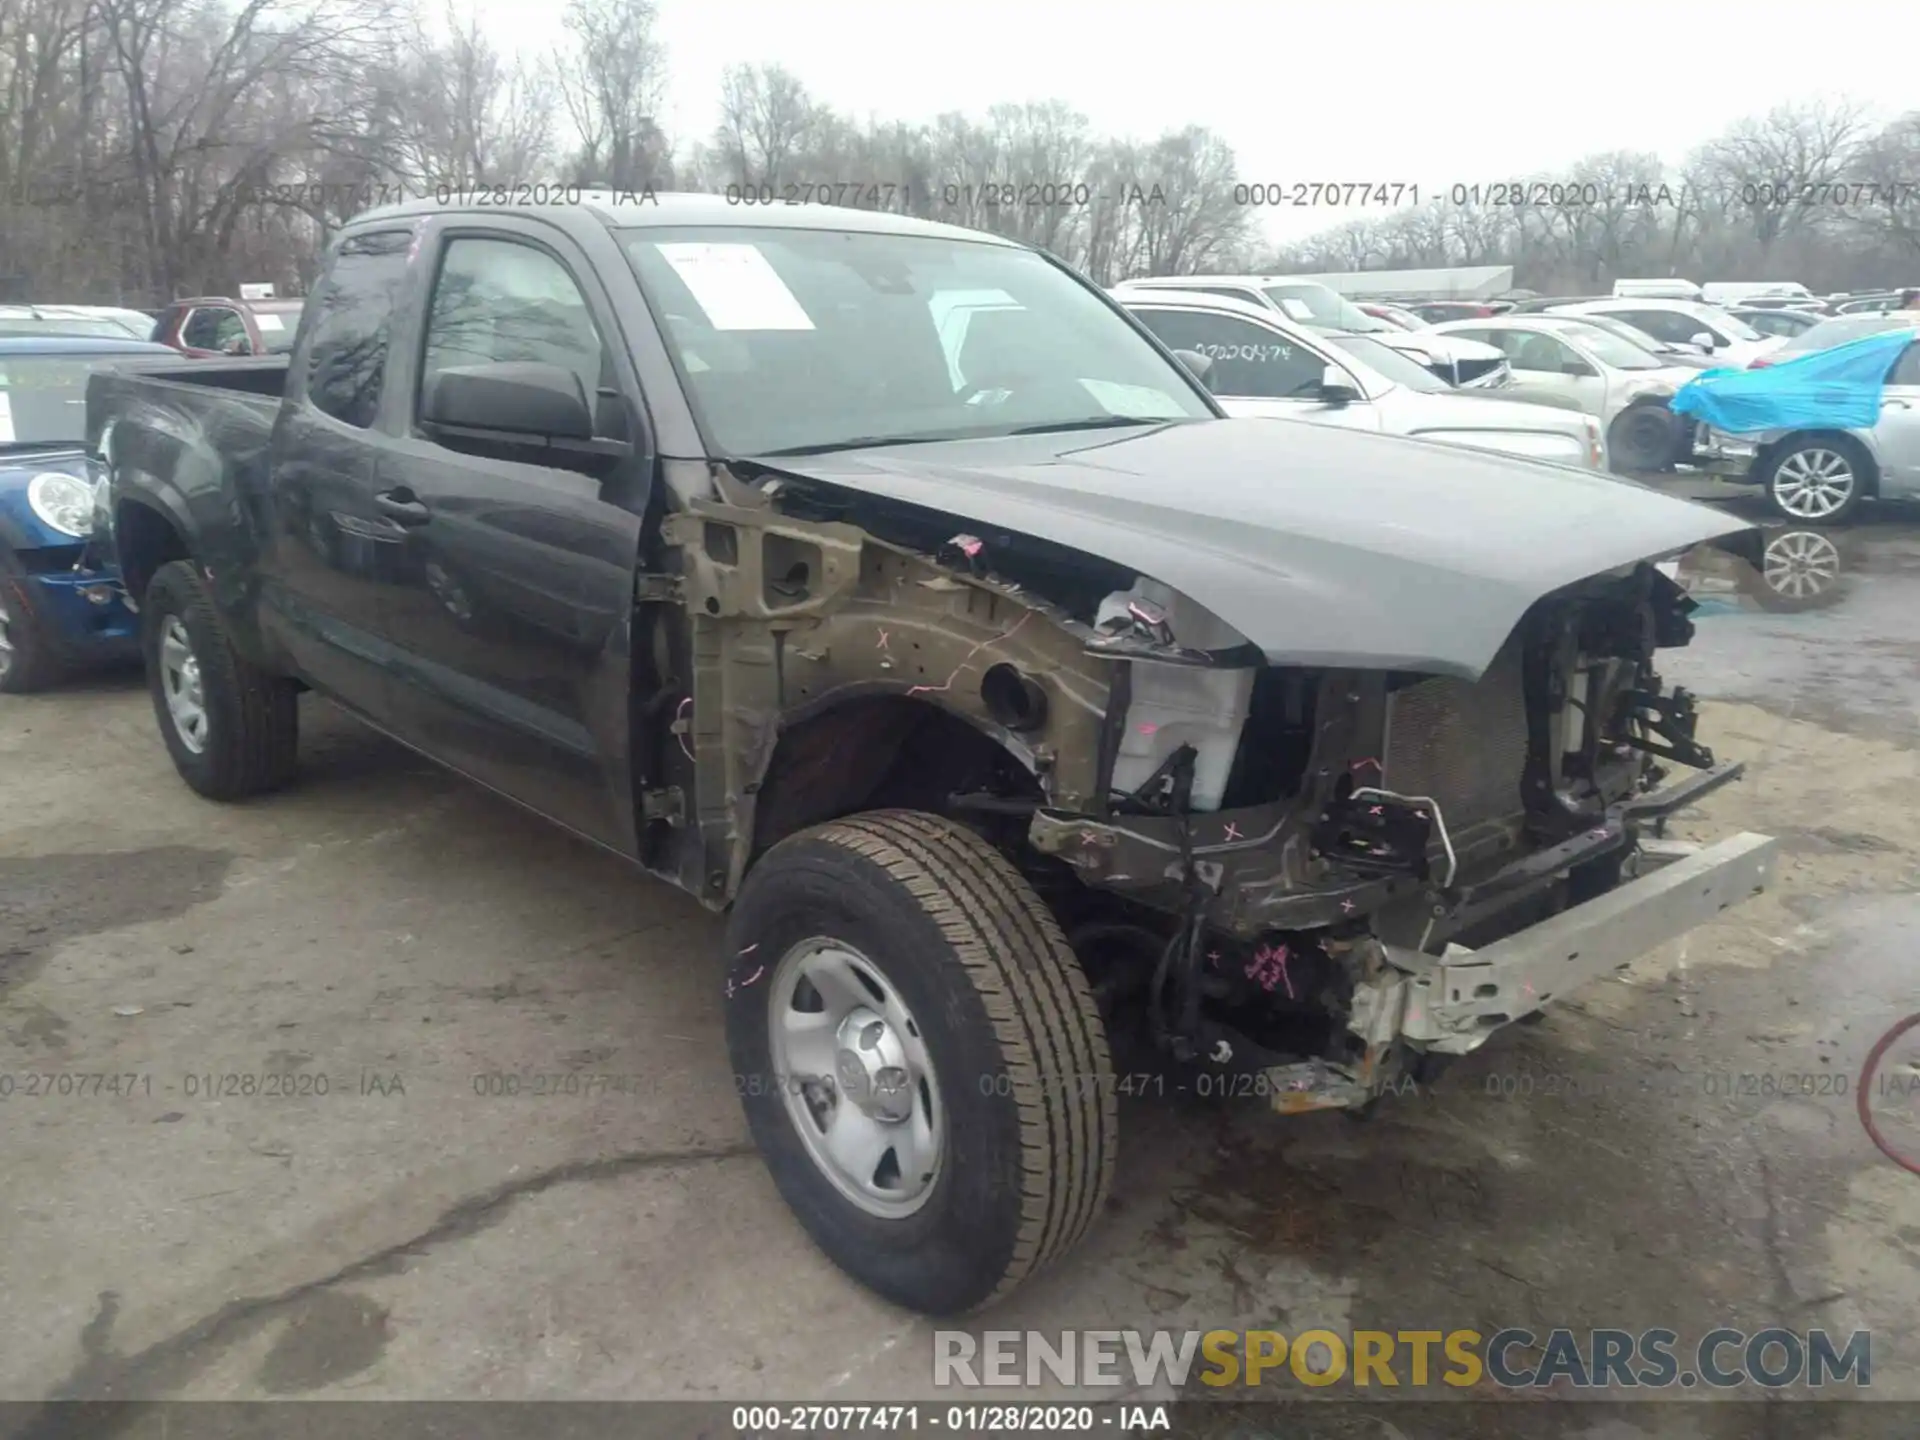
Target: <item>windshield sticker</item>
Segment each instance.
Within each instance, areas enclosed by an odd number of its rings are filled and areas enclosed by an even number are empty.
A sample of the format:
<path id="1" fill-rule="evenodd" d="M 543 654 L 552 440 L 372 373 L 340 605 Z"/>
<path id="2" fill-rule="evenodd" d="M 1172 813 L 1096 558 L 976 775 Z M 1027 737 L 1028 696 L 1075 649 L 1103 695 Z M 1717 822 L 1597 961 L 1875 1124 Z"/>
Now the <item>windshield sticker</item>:
<path id="1" fill-rule="evenodd" d="M 1284 297 L 1279 302 L 1283 310 L 1289 317 L 1298 322 L 1310 322 L 1313 318 L 1312 310 L 1305 301 L 1292 297 Z"/>
<path id="2" fill-rule="evenodd" d="M 254 318 L 259 329 L 264 332 L 282 332 L 284 328 L 281 317 L 276 314 L 264 313 L 256 313 Z"/>
<path id="3" fill-rule="evenodd" d="M 656 248 L 685 284 L 716 330 L 813 330 L 815 325 L 756 245 L 733 243 L 660 243 Z"/>
<path id="4" fill-rule="evenodd" d="M 11 443 L 16 439 L 10 407 L 10 397 L 4 388 L 0 388 L 0 443 Z"/>

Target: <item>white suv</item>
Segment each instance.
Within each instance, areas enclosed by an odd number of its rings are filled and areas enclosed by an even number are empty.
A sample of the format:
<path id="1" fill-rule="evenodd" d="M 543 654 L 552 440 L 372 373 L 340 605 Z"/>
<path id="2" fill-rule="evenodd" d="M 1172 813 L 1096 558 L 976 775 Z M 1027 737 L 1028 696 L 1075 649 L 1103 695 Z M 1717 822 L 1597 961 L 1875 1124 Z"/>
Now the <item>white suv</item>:
<path id="1" fill-rule="evenodd" d="M 1435 378 L 1424 366 L 1382 343 L 1377 335 L 1319 334 L 1285 320 L 1271 309 L 1187 288 L 1179 291 L 1138 289 L 1111 293 L 1170 349 L 1208 360 L 1204 381 L 1229 414 L 1238 418 L 1289 419 L 1374 431 L 1593 469 L 1605 469 L 1607 459 L 1598 420 L 1579 411 L 1460 391 Z"/>
<path id="2" fill-rule="evenodd" d="M 1428 367 L 1437 377 L 1462 388 L 1499 389 L 1511 383 L 1511 372 L 1504 356 L 1493 347 L 1425 331 L 1407 331 L 1366 313 L 1351 301 L 1320 282 L 1285 276 L 1181 276 L 1123 282 L 1111 292 L 1119 299 L 1139 290 L 1199 292 L 1221 296 L 1275 312 L 1292 322 L 1322 334 L 1363 333 Z"/>
<path id="3" fill-rule="evenodd" d="M 1710 343 L 1714 360 L 1728 366 L 1742 368 L 1784 343 L 1784 337 L 1768 337 L 1716 306 L 1694 301 L 1626 297 L 1555 306 L 1546 313 L 1602 315 L 1615 317 L 1668 344 Z"/>

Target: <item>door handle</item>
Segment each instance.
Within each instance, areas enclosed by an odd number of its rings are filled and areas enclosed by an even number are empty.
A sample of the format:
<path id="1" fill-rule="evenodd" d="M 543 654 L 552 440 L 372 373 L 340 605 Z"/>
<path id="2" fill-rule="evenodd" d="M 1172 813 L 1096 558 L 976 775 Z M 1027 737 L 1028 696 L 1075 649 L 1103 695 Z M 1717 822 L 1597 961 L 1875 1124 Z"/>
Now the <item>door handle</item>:
<path id="1" fill-rule="evenodd" d="M 1910 402 L 1903 399 L 1893 398 L 1885 398 L 1883 402 L 1883 408 L 1900 409 L 1905 410 L 1911 408 Z"/>
<path id="2" fill-rule="evenodd" d="M 412 492 L 397 490 L 377 493 L 374 498 L 376 506 L 383 515 L 404 526 L 419 526 L 429 522 L 431 513 L 425 504 L 416 499 L 410 498 Z"/>

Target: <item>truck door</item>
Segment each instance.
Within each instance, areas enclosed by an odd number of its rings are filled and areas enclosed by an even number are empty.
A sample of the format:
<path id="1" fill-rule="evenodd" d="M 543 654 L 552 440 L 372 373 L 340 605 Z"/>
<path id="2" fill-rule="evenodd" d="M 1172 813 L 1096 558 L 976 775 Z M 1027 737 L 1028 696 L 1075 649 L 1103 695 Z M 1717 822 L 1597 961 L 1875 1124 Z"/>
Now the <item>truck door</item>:
<path id="1" fill-rule="evenodd" d="M 639 391 L 609 303 L 586 257 L 550 226 L 500 219 L 468 227 L 452 222 L 425 246 L 417 262 L 433 278 L 411 354 L 419 358 L 406 415 L 381 460 L 378 503 L 408 514 L 403 579 L 386 597 L 388 630 L 397 651 L 394 732 L 419 748 L 590 837 L 631 852 L 628 630 L 651 462 Z M 632 446 L 626 457 L 547 460 L 543 445 L 501 434 L 433 424 L 422 417 L 421 402 L 438 372 L 453 368 L 533 362 L 577 378 L 600 437 Z"/>
<path id="2" fill-rule="evenodd" d="M 262 599 L 268 621 L 310 684 L 380 723 L 386 724 L 390 648 L 384 641 L 383 591 L 397 582 L 409 532 L 376 501 L 376 455 L 385 438 L 375 429 L 397 301 L 406 272 L 410 231 L 399 229 L 360 233 L 343 242 L 312 305 L 316 313 L 304 352 L 289 372 L 285 402 L 274 434 Z"/>

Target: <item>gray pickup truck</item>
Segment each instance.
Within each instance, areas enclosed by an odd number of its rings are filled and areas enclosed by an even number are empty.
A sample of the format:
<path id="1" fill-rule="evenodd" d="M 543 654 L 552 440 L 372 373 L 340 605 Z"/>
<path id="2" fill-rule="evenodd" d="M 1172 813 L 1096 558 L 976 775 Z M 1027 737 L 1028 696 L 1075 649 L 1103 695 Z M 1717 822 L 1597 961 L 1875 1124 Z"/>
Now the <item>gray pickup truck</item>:
<path id="1" fill-rule="evenodd" d="M 317 691 L 395 738 L 725 910 L 726 1037 L 750 1129 L 799 1221 L 841 1266 L 895 1302 L 941 1314 L 988 1303 L 1067 1250 L 1099 1215 L 1115 1169 L 1118 1091 L 1137 1056 L 1285 1111 L 1359 1106 L 1760 890 L 1774 842 L 1744 834 L 1692 851 L 1658 837 L 1665 817 L 1738 774 L 1698 743 L 1691 697 L 1661 685 L 1655 651 L 1689 641 L 1691 603 L 1658 565 L 1701 544 L 1748 545 L 1743 523 L 1604 477 L 1425 443 L 1224 414 L 1194 373 L 1098 288 L 1044 254 L 995 237 L 880 213 L 605 194 L 568 208 L 387 207 L 356 218 L 335 243 L 287 360 L 210 361 L 91 380 L 87 414 L 104 522 L 138 611 L 158 728 L 184 781 L 213 800 L 266 792 L 294 776 L 300 691 Z"/>

